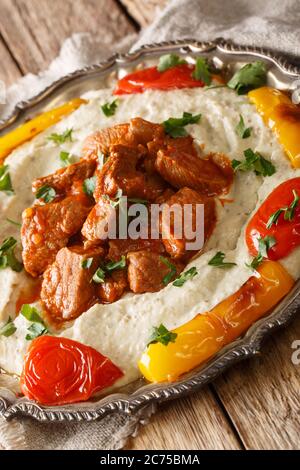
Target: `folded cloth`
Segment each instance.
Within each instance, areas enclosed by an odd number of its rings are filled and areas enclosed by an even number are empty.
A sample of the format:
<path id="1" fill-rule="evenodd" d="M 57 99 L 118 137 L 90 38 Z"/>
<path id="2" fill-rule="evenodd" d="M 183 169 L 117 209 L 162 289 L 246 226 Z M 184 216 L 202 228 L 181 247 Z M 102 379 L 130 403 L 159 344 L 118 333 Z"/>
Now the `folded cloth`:
<path id="1" fill-rule="evenodd" d="M 133 48 L 137 48 L 143 44 L 183 38 L 193 38 L 206 41 L 221 36 L 241 44 L 268 47 L 287 54 L 293 61 L 300 63 L 300 44 L 300 5 L 298 0 L 174 0 L 150 27 L 143 32 Z M 116 414 L 91 423 L 71 423 L 67 424 L 57 423 L 39 423 L 30 419 L 16 419 L 6 422 L 0 417 L 0 448 L 16 449 L 119 449 L 125 444 L 127 437 L 137 431 L 139 424 L 154 412 L 154 407 L 146 407 L 133 417 Z M 108 44 L 103 49 L 102 38 L 97 40 L 88 34 L 75 34 L 64 42 L 60 55 L 53 61 L 48 70 L 38 75 L 28 75 L 20 80 L 8 90 L 7 103 L 0 111 L 0 119 L 7 115 L 18 101 L 28 99 L 62 76 L 84 66 L 98 62 L 111 53 Z M 131 37 L 119 46 L 119 50 L 129 47 L 135 38 Z"/>

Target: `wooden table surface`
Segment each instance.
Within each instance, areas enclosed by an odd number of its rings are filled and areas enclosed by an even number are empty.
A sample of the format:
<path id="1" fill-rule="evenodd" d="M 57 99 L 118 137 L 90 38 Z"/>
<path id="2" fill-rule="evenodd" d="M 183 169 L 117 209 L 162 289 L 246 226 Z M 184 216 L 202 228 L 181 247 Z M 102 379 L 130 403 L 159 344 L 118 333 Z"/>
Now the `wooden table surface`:
<path id="1" fill-rule="evenodd" d="M 279 332 L 266 343 L 261 356 L 244 362 L 233 368 L 213 383 L 192 396 L 162 405 L 159 411 L 128 445 L 129 449 L 299 449 L 300 419 L 299 397 L 300 391 L 300 366 L 293 365 L 291 358 L 293 351 L 291 345 L 294 340 L 300 339 L 300 317 L 286 329 Z M 75 32 L 89 31 L 96 35 L 110 34 L 116 43 L 126 35 L 136 31 L 150 23 L 157 12 L 168 1 L 162 0 L 0 0 L 0 79 L 9 85 L 25 74 L 31 72 L 36 73 L 44 69 L 57 54 L 64 39 Z"/>

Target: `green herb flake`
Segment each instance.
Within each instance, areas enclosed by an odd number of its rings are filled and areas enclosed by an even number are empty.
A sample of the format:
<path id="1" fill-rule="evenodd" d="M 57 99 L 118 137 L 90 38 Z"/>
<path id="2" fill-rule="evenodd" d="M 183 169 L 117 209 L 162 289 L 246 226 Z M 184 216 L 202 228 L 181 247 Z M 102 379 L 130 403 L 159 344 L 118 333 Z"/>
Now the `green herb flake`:
<path id="1" fill-rule="evenodd" d="M 28 332 L 25 338 L 27 340 L 32 340 L 42 335 L 49 333 L 49 332 L 38 310 L 34 307 L 28 304 L 24 304 L 21 309 L 20 313 L 29 321 L 33 323 L 27 329 Z"/>
<path id="2" fill-rule="evenodd" d="M 48 332 L 47 328 L 43 325 L 39 323 L 34 323 L 30 325 L 27 330 L 28 332 L 25 338 L 27 341 L 32 340 L 38 337 L 48 333 Z"/>
<path id="3" fill-rule="evenodd" d="M 188 134 L 185 128 L 184 128 L 186 125 L 198 123 L 201 117 L 201 114 L 196 115 L 192 115 L 192 114 L 188 112 L 184 112 L 182 118 L 174 118 L 172 117 L 162 123 L 164 127 L 165 132 L 173 138 L 185 136 Z"/>
<path id="4" fill-rule="evenodd" d="M 293 220 L 295 215 L 295 211 L 298 205 L 300 199 L 296 191 L 292 190 L 294 198 L 292 202 L 288 207 L 284 207 L 280 208 L 271 215 L 266 225 L 266 228 L 269 229 L 271 228 L 273 224 L 276 225 L 278 224 L 278 221 L 281 214 L 284 214 L 284 220 L 287 221 L 291 221 Z"/>
<path id="5" fill-rule="evenodd" d="M 244 120 L 242 115 L 240 115 L 240 120 L 238 124 L 235 129 L 237 134 L 237 135 L 243 139 L 249 138 L 251 134 L 252 130 L 252 127 L 248 127 L 248 129 L 245 125 Z"/>
<path id="6" fill-rule="evenodd" d="M 15 193 L 14 192 L 12 185 L 11 178 L 9 172 L 9 165 L 1 165 L 0 168 L 0 191 L 4 191 L 7 195 L 11 195 Z"/>
<path id="7" fill-rule="evenodd" d="M 233 262 L 224 262 L 225 256 L 226 255 L 222 252 L 219 251 L 209 260 L 208 265 L 220 268 L 224 268 L 227 269 L 237 265 Z"/>
<path id="8" fill-rule="evenodd" d="M 44 185 L 38 189 L 35 195 L 36 197 L 36 199 L 40 199 L 46 204 L 47 204 L 51 202 L 55 199 L 56 195 L 56 193 L 55 189 L 47 185 Z"/>
<path id="9" fill-rule="evenodd" d="M 253 270 L 256 270 L 259 265 L 261 264 L 264 259 L 264 258 L 268 258 L 268 253 L 269 249 L 276 245 L 276 239 L 272 236 L 267 236 L 258 240 L 258 253 L 256 257 L 252 260 L 250 264 L 246 264 L 247 267 Z"/>
<path id="10" fill-rule="evenodd" d="M 110 117 L 114 115 L 117 109 L 118 105 L 118 100 L 116 99 L 111 102 L 112 103 L 107 102 L 101 106 L 102 111 L 106 117 Z"/>
<path id="11" fill-rule="evenodd" d="M 252 63 L 247 64 L 234 74 L 227 84 L 228 87 L 235 90 L 239 95 L 244 94 L 253 89 L 258 88 L 265 85 L 267 76 L 266 68 L 264 63 L 260 61 L 257 61 Z"/>
<path id="12" fill-rule="evenodd" d="M 93 257 L 89 257 L 91 258 L 88 258 L 82 261 L 81 265 L 83 269 L 89 269 L 92 265 L 93 261 Z"/>
<path id="13" fill-rule="evenodd" d="M 173 283 L 174 286 L 178 287 L 182 287 L 185 283 L 187 280 L 191 279 L 197 275 L 198 273 L 196 267 L 191 267 L 190 269 L 185 272 L 181 273 L 181 274 Z"/>
<path id="14" fill-rule="evenodd" d="M 14 323 L 11 318 L 10 316 L 8 320 L 1 328 L 0 326 L 0 336 L 3 336 L 8 337 L 14 334 L 17 329 Z"/>
<path id="15" fill-rule="evenodd" d="M 256 152 L 249 148 L 244 151 L 245 160 L 243 161 L 236 160 L 232 160 L 232 167 L 236 173 L 236 171 L 254 171 L 257 175 L 268 176 L 272 175 L 277 171 L 274 165 L 263 157 L 260 153 Z"/>
<path id="16" fill-rule="evenodd" d="M 21 271 L 23 267 L 22 263 L 18 261 L 15 255 L 14 250 L 16 246 L 17 242 L 13 237 L 9 237 L 5 239 L 0 247 L 0 269 L 4 269 L 8 267 L 10 267 L 13 271 L 17 272 Z"/>
<path id="17" fill-rule="evenodd" d="M 161 323 L 159 327 L 153 327 L 153 330 L 148 342 L 147 347 L 151 344 L 161 343 L 165 346 L 166 346 L 171 342 L 175 343 L 175 341 L 178 335 L 177 334 L 169 330 L 162 324 Z"/>
<path id="18" fill-rule="evenodd" d="M 96 176 L 91 176 L 93 177 L 88 178 L 83 181 L 83 191 L 88 195 L 92 197 L 96 188 L 96 183 L 97 179 Z"/>
<path id="19" fill-rule="evenodd" d="M 73 163 L 73 159 L 71 154 L 69 152 L 65 151 L 61 151 L 59 156 L 61 163 L 62 167 L 66 167 L 72 164 Z"/>
<path id="20" fill-rule="evenodd" d="M 193 77 L 197 80 L 202 81 L 205 85 L 209 86 L 211 84 L 212 78 L 211 72 L 210 72 L 208 63 L 206 59 L 199 57 L 196 61 L 195 65 L 195 69 L 193 73 Z"/>
<path id="21" fill-rule="evenodd" d="M 110 262 L 105 265 L 105 270 L 109 272 L 119 269 L 124 269 L 126 266 L 126 258 L 124 254 L 119 261 L 114 262 Z"/>
<path id="22" fill-rule="evenodd" d="M 98 284 L 101 283 L 103 283 L 105 280 L 105 271 L 100 267 L 99 267 L 92 278 L 92 281 Z"/>
<path id="23" fill-rule="evenodd" d="M 172 53 L 170 54 L 166 54 L 160 57 L 157 69 L 159 72 L 163 72 L 169 69 L 179 65 L 185 64 L 187 63 L 185 59 L 180 58 L 177 54 Z"/>
<path id="24" fill-rule="evenodd" d="M 73 140 L 73 135 L 72 137 L 73 129 L 71 128 L 66 130 L 61 134 L 56 133 L 52 133 L 48 138 L 49 141 L 53 141 L 55 143 L 59 145 L 64 143 L 67 142 L 72 142 Z"/>
<path id="25" fill-rule="evenodd" d="M 177 272 L 176 266 L 171 263 L 168 259 L 162 256 L 159 257 L 161 261 L 162 262 L 169 268 L 169 272 L 166 274 L 162 280 L 162 281 L 164 285 L 168 285 L 172 279 L 173 279 Z"/>
<path id="26" fill-rule="evenodd" d="M 22 224 L 9 218 L 4 219 L 9 223 L 18 227 L 21 227 L 22 225 Z"/>

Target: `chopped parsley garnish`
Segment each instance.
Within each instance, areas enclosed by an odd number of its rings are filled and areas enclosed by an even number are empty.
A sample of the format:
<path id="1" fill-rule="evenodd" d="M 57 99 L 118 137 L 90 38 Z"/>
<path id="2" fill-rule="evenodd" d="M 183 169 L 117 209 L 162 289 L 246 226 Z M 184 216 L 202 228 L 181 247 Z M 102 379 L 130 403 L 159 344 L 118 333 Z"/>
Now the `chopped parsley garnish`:
<path id="1" fill-rule="evenodd" d="M 168 259 L 162 256 L 160 256 L 160 260 L 169 268 L 169 272 L 166 274 L 162 280 L 163 284 L 165 285 L 169 284 L 172 279 L 173 279 L 177 272 L 176 266 L 171 263 Z"/>
<path id="2" fill-rule="evenodd" d="M 20 227 L 22 226 L 22 224 L 9 218 L 6 218 L 6 221 L 13 225 Z"/>
<path id="3" fill-rule="evenodd" d="M 236 171 L 254 171 L 257 175 L 268 176 L 272 175 L 277 171 L 274 165 L 263 157 L 259 152 L 255 152 L 250 148 L 244 151 L 245 160 L 243 161 L 236 160 L 232 160 L 232 167 L 236 173 Z"/>
<path id="4" fill-rule="evenodd" d="M 153 330 L 148 342 L 147 347 L 151 344 L 160 343 L 166 346 L 171 342 L 175 343 L 175 341 L 178 335 L 177 334 L 169 330 L 162 324 L 161 323 L 159 327 L 153 327 Z"/>
<path id="5" fill-rule="evenodd" d="M 111 102 L 112 103 L 107 102 L 101 106 L 102 111 L 106 117 L 110 117 L 114 115 L 117 109 L 118 105 L 118 100 L 116 99 Z"/>
<path id="6" fill-rule="evenodd" d="M 109 272 L 112 271 L 119 269 L 124 269 L 126 266 L 126 258 L 124 254 L 119 261 L 114 262 L 110 262 L 105 265 L 105 270 Z"/>
<path id="7" fill-rule="evenodd" d="M 51 202 L 55 199 L 56 195 L 56 193 L 55 189 L 47 185 L 44 185 L 38 189 L 35 196 L 36 196 L 36 199 L 40 199 L 46 204 Z"/>
<path id="8" fill-rule="evenodd" d="M 225 257 L 225 253 L 219 251 L 209 260 L 208 265 L 221 268 L 226 268 L 224 269 L 230 268 L 237 265 L 233 262 L 226 262 L 224 261 Z"/>
<path id="9" fill-rule="evenodd" d="M 96 183 L 97 179 L 96 176 L 91 176 L 93 177 L 88 178 L 83 181 L 83 191 L 88 195 L 92 197 L 96 188 Z"/>
<path id="10" fill-rule="evenodd" d="M 266 226 L 269 230 L 271 228 L 273 224 L 277 225 L 279 218 L 282 213 L 284 214 L 284 220 L 288 221 L 292 221 L 294 219 L 296 207 L 297 207 L 300 199 L 296 191 L 295 190 L 291 191 L 293 192 L 294 199 L 290 205 L 291 206 L 280 208 L 271 215 L 266 225 Z"/>
<path id="11" fill-rule="evenodd" d="M 71 142 L 73 141 L 73 135 L 72 137 L 73 129 L 71 128 L 66 130 L 61 134 L 56 133 L 52 133 L 48 138 L 49 141 L 53 141 L 55 143 L 59 145 L 64 143 L 68 141 Z"/>
<path id="12" fill-rule="evenodd" d="M 198 274 L 196 267 L 191 267 L 190 269 L 185 272 L 181 273 L 181 274 L 173 283 L 174 286 L 179 287 L 183 286 L 188 279 L 191 279 Z"/>
<path id="13" fill-rule="evenodd" d="M 159 72 L 163 72 L 169 69 L 178 65 L 184 64 L 188 63 L 184 59 L 180 58 L 177 54 L 172 53 L 170 54 L 166 54 L 160 57 L 157 69 Z"/>
<path id="14" fill-rule="evenodd" d="M 248 127 L 248 129 L 245 125 L 244 120 L 242 115 L 240 115 L 240 120 L 238 124 L 235 129 L 237 134 L 237 135 L 243 139 L 249 138 L 251 134 L 252 130 L 252 127 Z"/>
<path id="15" fill-rule="evenodd" d="M 14 192 L 9 172 L 9 166 L 7 165 L 1 165 L 0 168 L 0 191 L 4 191 L 7 195 L 12 195 Z"/>
<path id="16" fill-rule="evenodd" d="M 22 263 L 18 261 L 15 255 L 14 250 L 17 244 L 17 242 L 13 237 L 9 237 L 5 239 L 0 247 L 0 269 L 4 269 L 8 267 L 10 267 L 13 271 L 17 272 L 21 271 L 23 267 Z"/>
<path id="17" fill-rule="evenodd" d="M 195 65 L 195 69 L 193 73 L 193 77 L 197 80 L 202 81 L 205 85 L 209 86 L 211 84 L 212 78 L 208 63 L 206 59 L 199 57 L 196 61 Z"/>
<path id="18" fill-rule="evenodd" d="M 66 151 L 61 151 L 60 154 L 60 160 L 63 167 L 66 167 L 73 163 L 73 161 L 72 154 Z"/>
<path id="19" fill-rule="evenodd" d="M 174 118 L 172 117 L 162 123 L 167 134 L 174 138 L 189 135 L 184 127 L 189 124 L 193 124 L 198 123 L 201 117 L 201 114 L 196 115 L 192 115 L 192 114 L 188 112 L 184 112 L 182 118 Z"/>
<path id="20" fill-rule="evenodd" d="M 258 241 L 258 253 L 256 257 L 254 258 L 250 264 L 246 264 L 246 266 L 254 270 L 261 264 L 264 258 L 268 258 L 268 250 L 273 247 L 276 243 L 276 239 L 274 237 L 270 236 L 265 236 L 267 237 L 261 238 Z"/>
<path id="21" fill-rule="evenodd" d="M 42 335 L 49 333 L 47 328 L 37 309 L 28 304 L 24 304 L 22 307 L 20 313 L 29 321 L 33 323 L 27 329 L 28 333 L 25 339 L 28 340 L 32 340 Z"/>
<path id="22" fill-rule="evenodd" d="M 8 320 L 1 328 L 0 326 L 0 336 L 3 336 L 8 337 L 14 334 L 17 329 L 14 323 L 11 318 L 10 316 Z"/>
<path id="23" fill-rule="evenodd" d="M 260 61 L 258 61 L 251 63 L 247 64 L 234 74 L 227 84 L 228 87 L 235 90 L 239 95 L 246 93 L 251 90 L 262 86 L 266 83 L 266 79 L 267 75 L 266 68 L 264 63 Z"/>
<path id="24" fill-rule="evenodd" d="M 92 265 L 93 261 L 93 257 L 89 257 L 91 258 L 88 258 L 82 261 L 81 265 L 83 269 L 89 269 Z"/>
<path id="25" fill-rule="evenodd" d="M 140 204 L 147 205 L 148 203 L 148 201 L 144 199 L 138 198 L 128 198 L 128 202 L 134 203 L 136 204 Z"/>
<path id="26" fill-rule="evenodd" d="M 105 280 L 105 271 L 100 267 L 99 267 L 92 278 L 92 281 L 98 284 L 101 283 L 103 283 Z"/>

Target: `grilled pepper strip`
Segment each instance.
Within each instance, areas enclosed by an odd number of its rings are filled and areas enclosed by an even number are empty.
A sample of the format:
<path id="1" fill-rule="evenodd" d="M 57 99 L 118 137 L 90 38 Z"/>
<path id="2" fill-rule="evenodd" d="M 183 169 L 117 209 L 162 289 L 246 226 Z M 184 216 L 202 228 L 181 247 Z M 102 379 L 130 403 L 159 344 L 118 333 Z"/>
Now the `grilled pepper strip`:
<path id="1" fill-rule="evenodd" d="M 155 382 L 172 381 L 210 358 L 224 346 L 240 336 L 256 321 L 264 315 L 280 301 L 290 290 L 294 286 L 294 281 L 287 271 L 278 263 L 273 261 L 266 261 L 258 268 L 259 276 L 253 276 L 234 294 L 223 301 L 209 312 L 198 316 L 182 326 L 174 330 L 177 335 L 175 342 L 166 346 L 160 343 L 151 344 L 143 354 L 139 362 L 140 371 L 148 381 Z"/>
<path id="2" fill-rule="evenodd" d="M 82 104 L 86 103 L 86 101 L 80 98 L 76 98 L 58 107 L 37 116 L 29 121 L 0 138 L 0 163 L 15 149 L 22 144 L 30 140 L 38 134 L 45 130 L 59 121 L 64 117 L 77 109 Z"/>
<path id="3" fill-rule="evenodd" d="M 280 91 L 270 87 L 263 87 L 249 92 L 248 95 L 250 100 L 256 107 L 258 111 L 262 116 L 265 122 L 275 133 L 279 141 L 282 145 L 294 168 L 300 168 L 300 141 L 299 137 L 300 133 L 300 107 L 293 103 L 289 97 Z"/>

